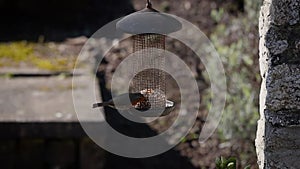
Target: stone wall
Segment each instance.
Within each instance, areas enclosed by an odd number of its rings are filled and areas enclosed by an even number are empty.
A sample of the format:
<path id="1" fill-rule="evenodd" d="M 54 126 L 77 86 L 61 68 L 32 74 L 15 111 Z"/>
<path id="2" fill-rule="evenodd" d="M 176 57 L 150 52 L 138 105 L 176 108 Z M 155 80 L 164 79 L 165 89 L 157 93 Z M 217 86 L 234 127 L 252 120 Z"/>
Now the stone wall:
<path id="1" fill-rule="evenodd" d="M 300 165 L 300 80 L 300 0 L 265 0 L 261 10 L 259 29 L 260 33 L 260 63 L 261 75 L 263 79 L 261 88 L 260 101 L 260 113 L 261 117 L 258 123 L 258 127 L 256 143 L 258 157 L 258 161 L 260 168 L 276 168 L 280 169 L 287 168 L 298 168 Z"/>

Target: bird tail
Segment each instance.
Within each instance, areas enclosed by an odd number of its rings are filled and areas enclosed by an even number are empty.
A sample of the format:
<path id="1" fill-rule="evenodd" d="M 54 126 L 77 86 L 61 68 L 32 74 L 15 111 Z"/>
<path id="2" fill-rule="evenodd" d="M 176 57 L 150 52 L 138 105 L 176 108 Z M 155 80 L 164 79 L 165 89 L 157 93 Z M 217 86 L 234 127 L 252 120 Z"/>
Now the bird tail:
<path id="1" fill-rule="evenodd" d="M 93 104 L 93 108 L 101 107 L 105 106 L 109 106 L 110 104 L 108 102 L 104 102 L 102 103 L 97 103 Z"/>

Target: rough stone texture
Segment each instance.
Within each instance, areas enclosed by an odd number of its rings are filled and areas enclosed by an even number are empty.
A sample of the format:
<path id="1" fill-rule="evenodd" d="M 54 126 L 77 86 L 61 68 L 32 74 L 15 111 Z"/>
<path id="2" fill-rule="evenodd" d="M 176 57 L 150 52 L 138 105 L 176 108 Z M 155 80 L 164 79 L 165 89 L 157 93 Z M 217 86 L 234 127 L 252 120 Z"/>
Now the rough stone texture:
<path id="1" fill-rule="evenodd" d="M 279 65 L 284 63 L 291 64 L 295 64 L 300 63 L 300 57 L 299 59 L 300 51 L 299 47 L 300 35 L 300 28 L 299 23 L 298 25 L 290 27 L 270 25 L 268 29 L 266 30 L 265 35 L 265 40 L 264 44 L 269 52 L 270 52 L 270 59 L 272 66 L 274 66 Z"/>
<path id="2" fill-rule="evenodd" d="M 269 50 L 265 46 L 266 42 L 266 38 L 265 37 L 269 27 L 270 27 L 270 21 L 268 16 L 270 16 L 270 10 L 271 0 L 264 0 L 264 4 L 261 8 L 261 10 L 259 20 L 259 35 L 260 39 L 259 44 L 260 48 L 259 49 L 259 56 L 260 69 L 262 80 L 260 95 L 260 118 L 258 121 L 257 136 L 255 141 L 256 149 L 258 160 L 258 164 L 260 168 L 264 168 L 265 164 L 265 155 L 264 151 L 265 147 L 265 142 L 264 138 L 265 130 L 264 132 L 265 126 L 265 120 L 263 112 L 264 112 L 265 106 L 265 101 L 267 93 L 266 86 L 266 82 L 265 77 L 267 76 L 268 64 L 267 60 L 268 60 L 270 54 Z"/>
<path id="3" fill-rule="evenodd" d="M 289 46 L 287 40 L 277 40 L 279 41 L 274 41 L 271 43 L 266 44 L 269 49 L 270 47 L 270 52 L 275 54 L 279 54 L 284 52 L 288 47 Z"/>
<path id="4" fill-rule="evenodd" d="M 294 25 L 298 23 L 299 23 L 300 16 L 300 0 L 274 0 L 272 1 L 271 12 L 272 10 L 271 17 L 272 18 L 271 20 L 274 24 L 279 25 L 286 25 L 284 24 Z"/>
<path id="5" fill-rule="evenodd" d="M 262 83 L 260 97 L 260 118 L 258 122 L 258 128 L 256 142 L 256 146 L 258 158 L 258 164 L 261 169 L 271 169 L 298 168 L 300 165 L 300 80 L 300 51 L 299 47 L 300 37 L 300 0 L 265 0 L 261 10 L 259 29 L 260 35 L 260 66 L 262 79 Z"/>
<path id="6" fill-rule="evenodd" d="M 283 64 L 273 67 L 271 68 L 273 69 L 269 69 L 268 75 L 266 80 L 267 82 L 267 90 L 268 92 L 266 100 L 266 108 L 269 110 L 275 111 L 284 110 L 289 110 L 293 109 L 300 110 L 300 65 L 291 65 Z"/>
<path id="7" fill-rule="evenodd" d="M 267 122 L 271 123 L 273 126 L 286 127 L 291 127 L 300 125 L 300 110 L 293 111 L 289 110 L 278 111 L 276 112 L 275 113 L 268 110 L 266 110 L 265 113 L 265 117 Z"/>
<path id="8" fill-rule="evenodd" d="M 266 164 L 265 168 L 275 169 L 298 169 L 300 165 L 300 128 L 298 127 L 277 127 L 272 124 L 267 122 L 266 124 L 265 133 L 265 150 Z"/>

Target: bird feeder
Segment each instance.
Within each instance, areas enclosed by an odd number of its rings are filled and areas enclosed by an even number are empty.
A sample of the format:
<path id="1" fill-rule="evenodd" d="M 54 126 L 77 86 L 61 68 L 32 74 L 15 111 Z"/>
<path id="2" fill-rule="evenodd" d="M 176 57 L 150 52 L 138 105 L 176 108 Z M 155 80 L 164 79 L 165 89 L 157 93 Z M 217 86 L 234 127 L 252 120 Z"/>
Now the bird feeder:
<path id="1" fill-rule="evenodd" d="M 153 9 L 150 0 L 147 0 L 146 8 L 140 11 L 131 14 L 125 17 L 119 21 L 116 25 L 117 29 L 129 34 L 133 34 L 133 53 L 137 52 L 139 53 L 138 58 L 131 67 L 136 74 L 132 80 L 130 86 L 129 92 L 135 93 L 136 92 L 145 91 L 151 93 L 151 91 L 156 91 L 155 95 L 150 95 L 151 108 L 154 110 L 158 110 L 165 109 L 168 102 L 166 99 L 166 75 L 163 70 L 165 65 L 165 58 L 163 52 L 156 52 L 159 51 L 164 51 L 166 44 L 166 36 L 171 33 L 180 30 L 182 26 L 180 22 L 174 18 L 168 15 L 161 13 L 157 10 Z M 146 67 L 152 67 L 141 71 L 140 70 Z M 140 105 L 141 107 L 146 105 Z M 138 106 L 136 109 L 140 109 Z"/>

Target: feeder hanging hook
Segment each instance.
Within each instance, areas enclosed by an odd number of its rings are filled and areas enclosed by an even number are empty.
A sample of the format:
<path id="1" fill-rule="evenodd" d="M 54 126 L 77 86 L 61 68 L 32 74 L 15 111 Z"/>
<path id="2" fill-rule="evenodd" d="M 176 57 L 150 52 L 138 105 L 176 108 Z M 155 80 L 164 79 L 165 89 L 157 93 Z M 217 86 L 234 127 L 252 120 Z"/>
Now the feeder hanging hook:
<path id="1" fill-rule="evenodd" d="M 146 8 L 147 7 L 148 8 L 152 8 L 152 5 L 150 0 L 147 0 Z"/>

